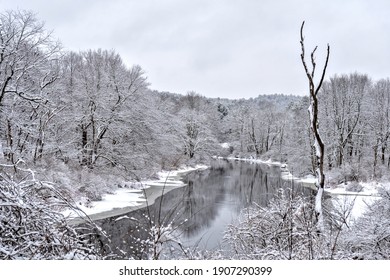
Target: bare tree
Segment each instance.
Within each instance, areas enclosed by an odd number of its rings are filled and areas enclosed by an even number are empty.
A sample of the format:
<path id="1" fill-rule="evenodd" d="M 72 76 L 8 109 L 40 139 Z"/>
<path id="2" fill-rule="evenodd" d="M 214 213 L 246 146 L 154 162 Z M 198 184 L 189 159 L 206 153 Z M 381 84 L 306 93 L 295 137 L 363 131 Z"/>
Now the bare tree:
<path id="1" fill-rule="evenodd" d="M 44 29 L 44 24 L 38 21 L 33 13 L 25 11 L 9 11 L 0 14 L 0 118 L 5 121 L 0 124 L 0 140 L 4 141 L 3 157 L 9 162 L 14 164 L 20 159 L 27 160 L 32 154 L 34 162 L 42 156 L 45 144 L 47 130 L 53 114 L 57 109 L 51 102 L 51 96 L 58 78 L 58 66 L 60 54 L 60 44 L 52 38 L 51 34 Z"/>
<path id="2" fill-rule="evenodd" d="M 300 31 L 301 56 L 301 60 L 309 82 L 310 102 L 309 111 L 310 115 L 311 129 L 314 136 L 314 144 L 316 153 L 317 165 L 316 175 L 317 179 L 316 184 L 317 189 L 317 193 L 315 205 L 315 210 L 318 217 L 318 225 L 322 228 L 322 199 L 324 187 L 325 178 L 324 171 L 324 143 L 322 139 L 319 131 L 318 108 L 318 93 L 323 83 L 329 59 L 330 51 L 330 47 L 328 43 L 327 48 L 327 53 L 325 62 L 320 79 L 317 85 L 315 85 L 314 77 L 316 68 L 315 53 L 317 49 L 317 45 L 311 53 L 311 70 L 310 72 L 305 59 L 305 51 L 303 31 L 305 21 L 303 21 Z"/>
<path id="3" fill-rule="evenodd" d="M 38 21 L 32 12 L 20 11 L 10 11 L 0 14 L 0 105 L 7 94 L 16 94 L 26 100 L 33 102 L 37 102 L 42 100 L 41 91 L 47 86 L 51 84 L 55 81 L 56 77 L 50 69 L 42 70 L 46 65 L 48 61 L 55 59 L 60 49 L 60 44 L 52 39 L 50 32 L 46 32 L 44 28 L 44 24 Z M 36 71 L 42 72 L 42 76 L 37 82 L 32 79 Z M 41 87 L 31 91 L 32 86 L 36 83 Z"/>
<path id="4" fill-rule="evenodd" d="M 371 147 L 373 147 L 374 155 L 373 169 L 374 176 L 377 176 L 376 171 L 379 162 L 384 166 L 386 162 L 386 154 L 388 151 L 388 145 L 390 137 L 390 81 L 388 78 L 377 81 L 372 88 L 369 96 L 370 100 L 369 105 L 373 106 L 374 110 L 369 110 L 369 128 L 373 133 L 375 137 L 372 141 Z M 388 169 L 390 166 L 390 156 L 387 165 Z"/>
<path id="5" fill-rule="evenodd" d="M 76 131 L 79 135 L 76 140 L 81 165 L 92 168 L 96 165 L 98 160 L 114 165 L 119 164 L 117 158 L 113 155 L 119 155 L 118 146 L 122 147 L 130 142 L 126 134 L 133 126 L 132 122 L 145 127 L 141 120 L 134 121 L 135 104 L 139 95 L 142 95 L 148 85 L 143 71 L 140 66 L 135 65 L 131 69 L 127 69 L 119 55 L 112 51 L 99 50 L 95 51 L 90 50 L 79 54 L 70 53 L 66 59 L 67 64 L 64 70 L 66 93 L 75 101 L 70 107 L 67 103 L 66 113 L 74 120 L 68 122 L 66 131 Z M 70 137 L 74 137 L 74 134 L 70 133 Z M 67 141 L 74 142 L 73 138 Z"/>
<path id="6" fill-rule="evenodd" d="M 330 162 L 329 167 L 333 166 L 333 160 L 336 167 L 340 167 L 346 159 L 352 160 L 352 157 L 357 150 L 356 144 L 359 142 L 356 135 L 358 131 L 362 131 L 361 124 L 362 126 L 363 102 L 365 96 L 370 88 L 370 80 L 367 75 L 355 73 L 348 75 L 337 75 L 331 78 L 329 82 L 324 82 L 321 92 L 325 95 L 321 99 L 328 122 L 327 133 L 330 134 L 326 143 L 332 146 L 331 153 L 334 155 Z"/>

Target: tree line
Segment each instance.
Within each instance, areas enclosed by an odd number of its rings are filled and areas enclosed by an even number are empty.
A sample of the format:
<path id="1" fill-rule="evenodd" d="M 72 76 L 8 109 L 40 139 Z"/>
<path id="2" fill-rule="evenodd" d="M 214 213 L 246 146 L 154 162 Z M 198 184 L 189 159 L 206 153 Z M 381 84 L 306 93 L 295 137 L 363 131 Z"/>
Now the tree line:
<path id="1" fill-rule="evenodd" d="M 204 160 L 213 155 L 257 156 L 289 163 L 300 176 L 313 173 L 316 168 L 315 153 L 312 148 L 314 141 L 309 132 L 308 98 L 282 95 L 260 96 L 256 98 L 231 100 L 206 98 L 193 91 L 183 95 L 155 91 L 151 91 L 145 72 L 139 65 L 128 66 L 116 52 L 98 49 L 66 53 L 45 29 L 43 24 L 31 12 L 11 11 L 1 14 L 0 87 L 1 139 L 0 154 L 2 161 L 13 165 L 24 164 L 28 165 L 47 166 L 60 162 L 77 170 L 83 169 L 112 168 L 133 176 L 146 176 L 145 169 L 171 168 L 189 160 Z M 390 132 L 390 79 L 373 81 L 365 74 L 353 73 L 334 76 L 324 82 L 318 94 L 320 130 L 323 135 L 326 149 L 324 159 L 327 170 L 342 169 L 348 179 L 356 179 L 381 176 L 385 167 L 389 168 L 390 162 L 388 147 Z M 229 149 L 222 149 L 220 143 L 229 143 Z"/>

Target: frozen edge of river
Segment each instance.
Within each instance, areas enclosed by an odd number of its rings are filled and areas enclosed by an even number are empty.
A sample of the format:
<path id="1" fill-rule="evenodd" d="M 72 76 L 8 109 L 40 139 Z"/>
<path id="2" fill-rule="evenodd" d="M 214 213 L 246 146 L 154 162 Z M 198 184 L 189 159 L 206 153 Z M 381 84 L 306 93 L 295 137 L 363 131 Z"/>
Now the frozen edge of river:
<path id="1" fill-rule="evenodd" d="M 380 197 L 377 190 L 381 187 L 385 187 L 384 185 L 375 181 L 370 182 L 358 182 L 363 187 L 362 191 L 358 192 L 347 191 L 344 184 L 341 184 L 334 188 L 327 188 L 326 186 L 324 191 L 330 195 L 334 206 L 341 210 L 345 210 L 350 209 L 349 217 L 350 221 L 354 220 L 363 215 L 363 214 L 374 201 L 381 198 Z M 305 187 L 317 190 L 316 185 L 315 187 L 316 178 L 312 177 L 303 178 L 295 177 L 288 169 L 288 165 L 282 163 L 270 160 L 265 161 L 260 159 L 250 158 L 241 158 L 229 157 L 227 158 L 219 158 L 221 159 L 234 160 L 269 165 L 280 166 L 281 170 L 281 178 L 286 181 L 293 180 L 300 183 Z"/>
<path id="2" fill-rule="evenodd" d="M 185 175 L 196 170 L 204 170 L 209 167 L 205 165 L 197 165 L 194 167 L 187 167 L 171 171 L 162 171 L 157 174 L 159 178 L 158 180 L 149 180 L 138 183 L 139 189 L 124 188 L 120 188 L 111 194 L 104 194 L 101 201 L 93 201 L 89 207 L 82 204 L 77 206 L 77 208 L 69 208 L 61 213 L 68 219 L 70 224 L 76 224 L 84 222 L 87 218 L 93 221 L 124 214 L 153 204 L 158 197 L 174 189 L 187 185 L 182 181 Z"/>

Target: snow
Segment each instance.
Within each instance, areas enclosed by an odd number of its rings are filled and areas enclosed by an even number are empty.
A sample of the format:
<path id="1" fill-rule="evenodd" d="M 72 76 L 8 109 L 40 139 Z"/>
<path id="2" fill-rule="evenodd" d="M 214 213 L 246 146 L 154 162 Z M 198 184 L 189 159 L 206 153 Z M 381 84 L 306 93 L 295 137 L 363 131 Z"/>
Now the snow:
<path id="1" fill-rule="evenodd" d="M 204 165 L 198 165 L 194 167 L 185 167 L 172 171 L 163 171 L 158 173 L 159 180 L 152 180 L 141 182 L 137 185 L 137 189 L 131 189 L 127 188 L 117 189 L 114 193 L 104 195 L 102 201 L 94 201 L 88 207 L 83 204 L 78 206 L 81 211 L 78 211 L 69 209 L 62 212 L 65 216 L 71 219 L 80 216 L 112 212 L 109 217 L 119 213 L 112 210 L 133 207 L 138 207 L 145 205 L 147 198 L 149 205 L 153 203 L 155 198 L 162 194 L 161 192 L 146 198 L 145 197 L 145 190 L 153 188 L 167 192 L 172 189 L 179 187 L 186 186 L 181 179 L 185 174 L 194 171 L 207 169 L 208 167 Z M 356 218 L 363 214 L 367 209 L 367 207 L 379 197 L 377 190 L 381 185 L 375 182 L 367 183 L 359 183 L 364 188 L 359 192 L 347 191 L 342 183 L 337 188 L 326 188 L 325 192 L 331 195 L 334 200 L 334 204 L 338 205 L 338 207 L 346 207 L 352 203 L 351 218 Z M 309 176 L 305 178 L 299 178 L 290 173 L 286 164 L 269 160 L 264 160 L 253 158 L 226 158 L 229 160 L 238 160 L 247 162 L 271 165 L 280 166 L 283 180 L 294 180 L 303 184 L 303 186 L 316 190 L 315 184 L 317 179 L 313 176 Z M 126 218 L 125 216 L 120 218 Z"/>
<path id="2" fill-rule="evenodd" d="M 222 143 L 219 145 L 223 148 L 228 149 L 230 145 L 228 144 L 230 143 Z"/>
<path id="3" fill-rule="evenodd" d="M 141 203 L 145 201 L 145 199 L 141 190 L 122 189 L 118 189 L 112 194 L 105 194 L 101 201 L 95 201 L 91 203 L 91 206 L 85 206 L 84 204 L 78 205 L 78 208 L 83 211 L 72 210 L 70 209 L 63 212 L 66 217 L 71 218 L 80 216 L 84 216 L 84 213 L 88 215 L 109 211 L 118 208 L 141 205 Z"/>
<path id="4" fill-rule="evenodd" d="M 376 182 L 358 182 L 362 186 L 362 190 L 358 192 L 350 191 L 346 190 L 346 185 L 341 184 L 335 188 L 328 188 L 326 185 L 324 191 L 332 196 L 334 206 L 343 209 L 350 207 L 349 219 L 353 220 L 363 215 L 363 214 L 374 201 L 380 198 L 378 194 L 378 189 L 384 186 Z M 314 190 L 317 190 L 316 184 L 318 179 L 313 176 L 308 176 L 304 178 L 295 177 L 288 169 L 287 164 L 281 163 L 276 161 L 268 160 L 265 161 L 260 159 L 246 158 L 226 158 L 229 160 L 237 160 L 254 163 L 280 166 L 281 170 L 281 176 L 283 180 L 293 180 L 301 183 L 304 187 L 308 187 Z M 318 205 L 316 200 L 316 202 L 316 208 Z M 320 196 L 316 196 L 317 199 Z"/>
<path id="5" fill-rule="evenodd" d="M 4 152 L 3 147 L 1 141 L 0 142 L 0 160 L 4 159 Z"/>
<path id="6" fill-rule="evenodd" d="M 351 210 L 350 217 L 353 221 L 360 217 L 368 210 L 370 205 L 374 202 L 380 198 L 378 197 L 367 197 L 356 195 L 358 196 L 347 196 L 343 199 L 347 200 L 346 203 L 351 202 L 349 201 L 353 199 L 353 206 Z"/>
<path id="7" fill-rule="evenodd" d="M 362 191 L 356 192 L 345 190 L 348 185 L 342 184 L 338 185 L 336 188 L 330 189 L 326 189 L 327 192 L 332 195 L 332 197 L 334 200 L 334 205 L 339 208 L 345 209 L 350 208 L 349 211 L 350 211 L 349 218 L 352 221 L 363 215 L 363 213 L 367 211 L 369 206 L 374 202 L 380 198 L 378 191 L 379 188 L 383 187 L 383 185 L 376 182 L 359 182 L 359 185 L 362 186 Z"/>
<path id="8" fill-rule="evenodd" d="M 151 197 L 145 197 L 145 190 L 150 190 L 154 188 L 161 190 L 162 189 L 168 191 L 175 188 L 185 186 L 184 182 L 180 179 L 187 173 L 197 170 L 203 170 L 209 168 L 205 165 L 198 165 L 194 167 L 184 167 L 180 169 L 172 171 L 162 171 L 157 174 L 159 178 L 158 180 L 151 180 L 142 182 L 136 185 L 137 189 L 121 188 L 116 190 L 111 194 L 106 194 L 103 196 L 101 201 L 94 201 L 87 206 L 79 201 L 78 205 L 79 211 L 75 209 L 68 209 L 62 212 L 69 220 L 73 218 L 105 213 L 104 217 L 109 217 L 121 213 L 112 210 L 121 209 L 129 209 L 129 207 L 136 208 L 146 204 L 147 199 L 150 206 L 153 203 L 155 198 L 162 194 L 161 192 L 150 196 Z M 124 215 L 119 218 L 126 218 Z M 99 218 L 103 216 L 95 216 Z"/>
<path id="9" fill-rule="evenodd" d="M 322 153 L 321 154 L 321 149 L 320 147 L 317 139 L 316 138 L 314 143 L 316 154 L 317 159 L 320 158 Z"/>
<path id="10" fill-rule="evenodd" d="M 323 188 L 319 188 L 319 189 L 316 196 L 315 204 L 315 208 L 316 212 L 320 214 L 321 216 L 322 212 L 322 198 L 324 190 Z"/>
<path id="11" fill-rule="evenodd" d="M 265 160 L 254 158 L 242 158 L 228 157 L 225 159 L 230 160 L 235 160 L 247 162 L 254 163 L 265 164 L 270 165 L 281 166 L 286 165 L 276 161 L 272 161 L 271 159 Z"/>

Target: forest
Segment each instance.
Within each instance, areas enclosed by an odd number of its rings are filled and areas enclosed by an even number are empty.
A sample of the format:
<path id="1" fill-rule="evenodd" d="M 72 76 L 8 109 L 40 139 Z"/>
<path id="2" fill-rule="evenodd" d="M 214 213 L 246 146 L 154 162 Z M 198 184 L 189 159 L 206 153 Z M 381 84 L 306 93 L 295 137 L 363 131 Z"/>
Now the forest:
<path id="1" fill-rule="evenodd" d="M 242 99 L 237 91 L 237 99 L 209 98 L 193 90 L 183 93 L 162 92 L 150 89 L 149 81 L 142 67 L 123 60 L 115 50 L 90 49 L 77 52 L 66 51 L 32 12 L 20 11 L 0 12 L 0 259 L 104 259 L 97 248 L 89 245 L 89 238 L 83 230 L 69 224 L 60 211 L 67 207 L 78 207 L 74 204 L 81 196 L 93 201 L 127 182 L 135 182 L 154 177 L 157 171 L 175 169 L 184 165 L 207 164 L 214 157 L 257 158 L 286 164 L 293 175 L 302 178 L 316 175 L 317 163 L 309 116 L 310 95 L 303 92 L 301 97 L 285 94 L 260 95 L 256 98 Z M 361 188 L 361 181 L 382 185 L 378 192 L 381 197 L 370 208 L 369 212 L 352 224 L 347 223 L 348 208 L 341 211 L 328 210 L 326 227 L 320 233 L 314 225 L 310 203 L 301 197 L 290 198 L 285 192 L 273 201 L 268 208 L 254 207 L 247 210 L 244 221 L 228 229 L 227 237 L 236 253 L 202 256 L 206 258 L 346 259 L 388 259 L 390 254 L 390 146 L 390 78 L 373 80 L 369 75 L 355 72 L 334 75 L 324 81 L 318 95 L 318 109 L 319 128 L 325 148 L 324 158 L 325 188 L 331 188 L 344 184 L 357 191 Z M 249 231 L 258 238 L 254 241 L 244 234 Z M 80 227 L 96 227 L 91 223 Z"/>

